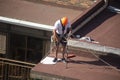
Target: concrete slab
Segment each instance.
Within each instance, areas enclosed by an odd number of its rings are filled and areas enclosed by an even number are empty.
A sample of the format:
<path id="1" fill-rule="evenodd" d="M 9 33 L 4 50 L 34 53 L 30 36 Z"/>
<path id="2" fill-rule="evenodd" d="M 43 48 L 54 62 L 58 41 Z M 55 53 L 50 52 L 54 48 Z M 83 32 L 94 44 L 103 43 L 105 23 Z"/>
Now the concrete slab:
<path id="1" fill-rule="evenodd" d="M 73 52 L 77 55 L 74 57 L 69 59 L 67 64 L 66 64 L 62 62 L 58 62 L 58 63 L 54 65 L 44 64 L 39 63 L 32 69 L 31 73 L 31 77 L 38 79 L 42 79 L 55 80 L 55 79 L 60 80 L 107 80 L 105 79 L 110 80 L 119 80 L 120 78 L 120 72 L 102 62 L 98 59 L 95 57 L 93 58 L 80 56 L 75 53 L 77 52 Z M 54 55 L 56 54 L 52 53 L 48 56 L 53 57 L 54 57 Z M 86 52 L 80 51 L 79 52 L 80 53 L 82 53 L 86 54 Z M 59 57 L 61 57 L 61 55 L 59 52 Z M 89 52 L 88 54 L 90 54 Z M 66 67 L 67 65 L 67 69 Z"/>
<path id="2" fill-rule="evenodd" d="M 80 39 L 74 40 L 76 39 L 70 39 L 72 40 L 68 40 L 68 46 L 70 46 L 76 48 L 83 48 L 83 49 L 96 51 L 105 53 L 110 54 L 115 54 L 119 56 L 120 56 L 120 49 L 118 48 L 108 46 L 102 45 L 98 43 L 87 42 L 79 40 Z M 101 54 L 102 54 L 103 53 L 101 53 Z"/>

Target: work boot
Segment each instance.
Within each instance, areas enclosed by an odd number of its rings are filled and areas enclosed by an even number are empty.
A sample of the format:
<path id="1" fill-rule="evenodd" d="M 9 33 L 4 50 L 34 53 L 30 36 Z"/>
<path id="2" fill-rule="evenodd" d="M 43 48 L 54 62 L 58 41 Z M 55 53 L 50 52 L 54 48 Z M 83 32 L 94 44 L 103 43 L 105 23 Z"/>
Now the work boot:
<path id="1" fill-rule="evenodd" d="M 57 62 L 57 58 L 54 58 L 53 62 Z"/>
<path id="2" fill-rule="evenodd" d="M 63 58 L 61 59 L 63 63 L 66 63 L 67 62 L 65 58 Z"/>

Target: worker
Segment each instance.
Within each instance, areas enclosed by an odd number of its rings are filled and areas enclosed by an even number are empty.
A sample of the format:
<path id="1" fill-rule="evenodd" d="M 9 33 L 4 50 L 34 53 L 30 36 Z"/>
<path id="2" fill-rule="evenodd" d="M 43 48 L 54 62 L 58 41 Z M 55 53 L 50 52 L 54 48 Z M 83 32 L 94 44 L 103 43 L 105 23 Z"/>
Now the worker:
<path id="1" fill-rule="evenodd" d="M 64 17 L 60 19 L 55 22 L 53 32 L 53 37 L 55 41 L 56 46 L 56 50 L 55 54 L 56 54 L 54 59 L 53 62 L 57 62 L 58 58 L 58 54 L 59 44 L 62 44 L 63 49 L 62 54 L 62 59 L 60 59 L 64 62 L 66 62 L 65 55 L 64 56 L 65 52 L 65 51 L 67 43 L 67 42 L 66 38 L 68 34 L 72 33 L 71 25 L 70 22 L 69 22 L 67 17 Z"/>

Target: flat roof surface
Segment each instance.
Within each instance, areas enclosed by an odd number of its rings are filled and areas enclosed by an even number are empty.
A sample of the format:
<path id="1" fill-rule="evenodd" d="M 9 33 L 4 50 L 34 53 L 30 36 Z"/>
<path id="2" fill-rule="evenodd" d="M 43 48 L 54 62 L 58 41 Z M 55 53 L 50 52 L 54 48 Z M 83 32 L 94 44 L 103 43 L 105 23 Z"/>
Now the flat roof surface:
<path id="1" fill-rule="evenodd" d="M 77 56 L 70 58 L 70 60 L 68 60 L 67 68 L 66 69 L 66 64 L 62 62 L 57 62 L 57 64 L 43 64 L 41 63 L 37 64 L 33 69 L 32 67 L 32 72 L 35 73 L 35 72 L 39 74 L 40 73 L 42 75 L 47 76 L 60 77 L 66 80 L 71 80 L 69 79 L 76 80 L 119 80 L 120 78 L 120 72 L 116 70 L 115 66 L 114 68 L 110 66 L 107 65 L 91 54 L 87 52 L 81 51 L 75 52 L 77 51 L 69 53 L 69 55 L 74 54 Z M 50 57 L 54 57 L 55 54 L 53 53 L 49 54 L 51 55 L 47 55 Z M 59 58 L 61 57 L 61 53 L 59 53 Z M 35 75 L 37 75 L 36 73 Z M 80 55 L 77 55 L 78 54 Z"/>
<path id="2" fill-rule="evenodd" d="M 68 8 L 66 7 L 55 6 L 51 4 L 36 3 L 25 0 L 0 0 L 0 16 L 9 17 L 9 18 L 13 18 L 21 20 L 29 21 L 38 23 L 42 24 L 51 25 L 53 26 L 55 21 L 60 18 L 64 16 L 68 16 L 69 20 L 72 21 L 82 13 L 83 11 L 79 9 Z"/>
<path id="3" fill-rule="evenodd" d="M 108 9 L 106 9 L 103 11 L 93 19 L 87 24 L 78 31 L 75 33 L 80 35 L 82 36 L 86 36 L 90 37 L 94 40 L 99 42 L 99 44 L 106 46 L 114 47 L 116 48 L 120 48 L 120 39 L 119 35 L 120 37 L 120 33 L 119 29 L 120 31 L 120 25 L 119 27 L 120 23 L 120 14 L 118 13 L 112 12 Z M 118 4 L 120 3 L 115 3 Z"/>

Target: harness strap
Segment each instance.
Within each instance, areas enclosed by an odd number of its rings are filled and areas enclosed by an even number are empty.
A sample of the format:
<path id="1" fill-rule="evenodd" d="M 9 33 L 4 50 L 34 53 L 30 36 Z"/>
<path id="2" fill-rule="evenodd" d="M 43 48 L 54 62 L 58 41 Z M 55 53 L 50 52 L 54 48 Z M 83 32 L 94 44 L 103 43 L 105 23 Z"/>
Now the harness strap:
<path id="1" fill-rule="evenodd" d="M 60 20 L 62 27 L 62 35 L 64 35 L 65 26 L 63 26 L 61 19 Z"/>

